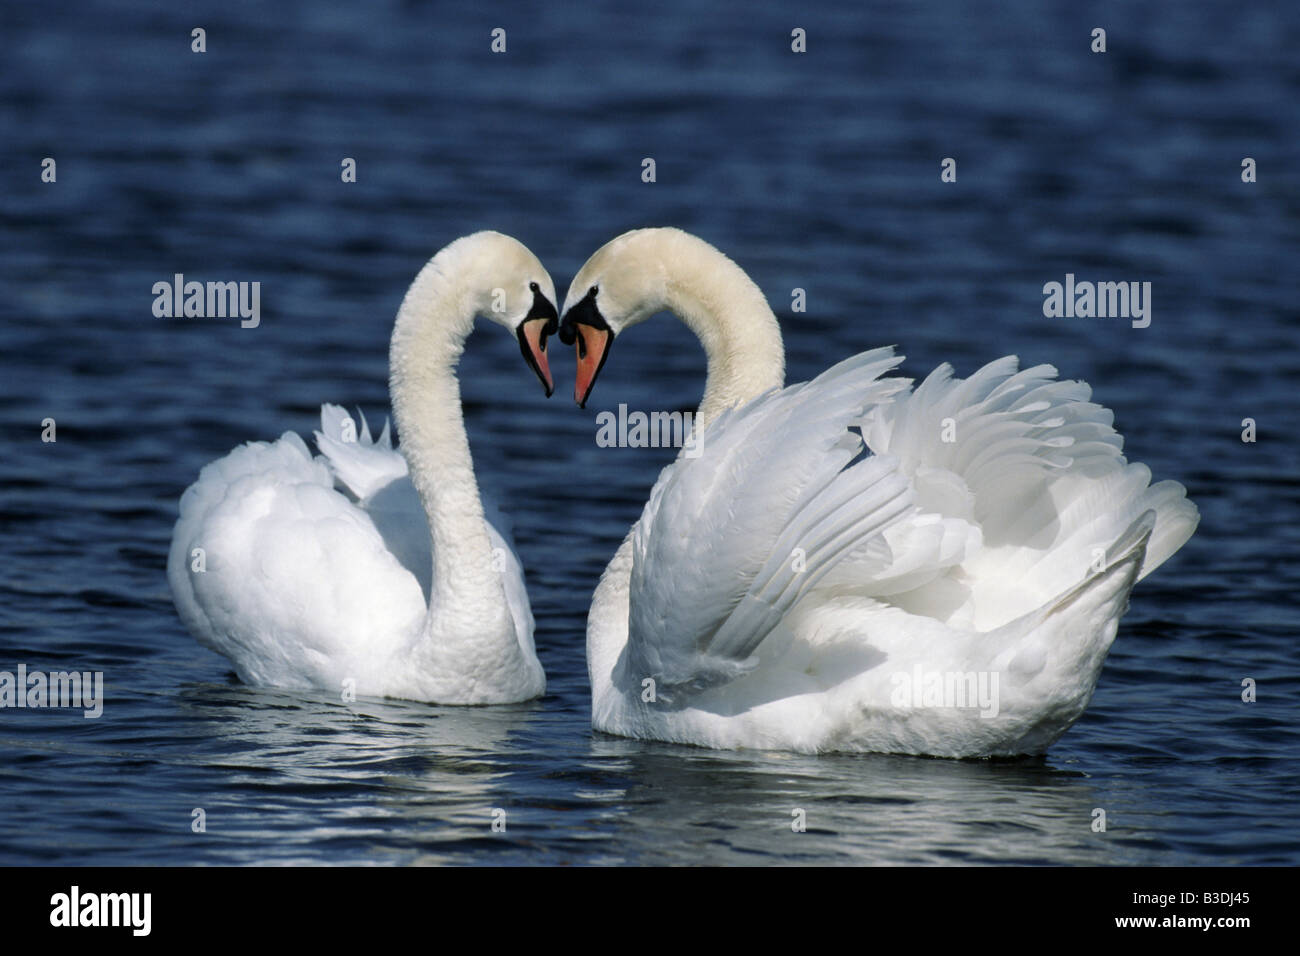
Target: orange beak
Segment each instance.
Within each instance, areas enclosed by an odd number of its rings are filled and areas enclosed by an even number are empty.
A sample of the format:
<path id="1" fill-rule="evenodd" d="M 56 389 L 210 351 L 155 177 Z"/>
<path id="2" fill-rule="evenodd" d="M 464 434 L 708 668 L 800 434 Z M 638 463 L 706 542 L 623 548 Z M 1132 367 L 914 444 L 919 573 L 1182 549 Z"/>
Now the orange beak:
<path id="1" fill-rule="evenodd" d="M 554 319 L 543 317 L 524 321 L 519 327 L 518 334 L 522 353 L 525 359 L 544 385 L 547 397 L 553 393 L 553 381 L 546 351 L 546 340 L 553 328 Z"/>
<path id="2" fill-rule="evenodd" d="M 583 324 L 575 324 L 577 356 L 577 367 L 574 396 L 578 406 L 584 407 L 600 371 L 608 355 L 613 338 L 613 333 L 609 328 L 601 329 Z"/>

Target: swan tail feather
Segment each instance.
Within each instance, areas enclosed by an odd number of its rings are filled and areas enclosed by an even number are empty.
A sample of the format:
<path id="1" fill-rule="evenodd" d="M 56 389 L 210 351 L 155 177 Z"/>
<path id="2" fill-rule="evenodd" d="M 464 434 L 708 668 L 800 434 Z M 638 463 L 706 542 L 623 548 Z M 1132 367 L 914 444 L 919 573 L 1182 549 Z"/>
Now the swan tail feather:
<path id="1" fill-rule="evenodd" d="M 1157 517 L 1153 510 L 1139 516 L 1107 548 L 1104 568 L 1091 568 L 1082 580 L 1060 593 L 1039 608 L 978 638 L 979 650 L 970 659 L 970 666 L 1003 674 L 1002 686 L 1013 693 L 1012 701 L 1033 701 L 1035 707 L 1054 713 L 1049 736 L 1032 744 L 1034 749 L 1044 748 L 1069 727 L 1087 707 L 1144 561 Z"/>
<path id="2" fill-rule="evenodd" d="M 408 470 L 404 457 L 393 448 L 389 424 L 387 420 L 379 439 L 374 439 L 364 415 L 358 410 L 361 423 L 359 431 L 353 418 L 340 406 L 325 403 L 321 409 L 321 428 L 314 433 L 317 446 L 338 486 L 360 501 L 364 501 L 393 481 L 406 475 Z"/>

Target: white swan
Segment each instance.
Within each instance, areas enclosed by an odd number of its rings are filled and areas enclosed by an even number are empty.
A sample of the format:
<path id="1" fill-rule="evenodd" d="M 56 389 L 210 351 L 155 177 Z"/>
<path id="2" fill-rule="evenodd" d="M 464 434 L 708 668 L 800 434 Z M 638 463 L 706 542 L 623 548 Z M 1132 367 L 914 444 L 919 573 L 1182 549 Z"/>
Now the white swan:
<path id="1" fill-rule="evenodd" d="M 1041 753 L 1085 711 L 1133 584 L 1173 554 L 1191 536 L 1199 516 L 1179 483 L 1151 484 L 1146 466 L 1126 463 L 1109 411 L 1091 402 L 1084 382 L 1057 381 L 1050 365 L 1018 370 L 1014 356 L 994 361 L 963 382 L 942 365 L 914 389 L 908 379 L 881 377 L 902 360 L 886 347 L 848 358 L 811 382 L 782 389 L 784 358 L 778 325 L 761 292 L 733 262 L 702 240 L 671 228 L 627 232 L 604 246 L 582 267 L 567 294 L 559 336 L 579 349 L 575 398 L 583 404 L 618 332 L 662 310 L 674 311 L 698 336 L 708 356 L 707 384 L 697 417 L 698 458 L 683 454 L 661 474 L 640 517 L 599 581 L 589 614 L 587 642 L 594 728 L 608 733 L 723 748 L 876 751 L 955 756 Z"/>
<path id="2" fill-rule="evenodd" d="M 290 431 L 274 442 L 250 442 L 207 466 L 182 498 L 168 561 L 168 575 L 179 616 L 201 644 L 230 658 L 240 679 L 250 684 L 302 689 L 306 687 L 451 704 L 487 704 L 528 700 L 544 693 L 545 677 L 534 648 L 532 616 L 518 559 L 501 534 L 485 518 L 465 432 L 455 367 L 477 314 L 516 331 L 525 357 L 551 394 L 545 338 L 556 329 L 553 283 L 537 258 L 518 241 L 496 232 L 480 232 L 448 244 L 421 269 L 400 306 L 390 344 L 390 390 L 401 449 L 393 450 L 387 428 L 376 442 L 337 406 L 323 405 L 318 458 Z"/>

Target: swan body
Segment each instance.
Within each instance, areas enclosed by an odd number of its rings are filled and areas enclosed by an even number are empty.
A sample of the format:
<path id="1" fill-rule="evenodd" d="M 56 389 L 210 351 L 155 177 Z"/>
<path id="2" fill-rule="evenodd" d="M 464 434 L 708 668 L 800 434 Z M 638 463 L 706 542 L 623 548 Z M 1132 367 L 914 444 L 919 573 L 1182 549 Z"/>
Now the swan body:
<path id="1" fill-rule="evenodd" d="M 1194 532 L 1198 513 L 1176 481 L 1153 484 L 1147 467 L 1125 461 L 1110 411 L 1091 402 L 1086 383 L 1058 380 L 1051 365 L 1020 370 L 1016 357 L 999 358 L 962 381 L 944 364 L 919 383 L 886 375 L 903 360 L 886 347 L 848 358 L 808 383 L 783 388 L 783 355 L 776 321 L 760 292 L 736 265 L 705 242 L 676 229 L 627 232 L 598 251 L 579 272 L 567 296 L 559 335 L 580 346 L 576 398 L 583 403 L 616 333 L 658 311 L 672 310 L 698 333 L 708 356 L 708 380 L 697 418 L 694 456 L 682 455 L 660 475 L 642 514 L 601 577 L 589 613 L 587 639 L 593 727 L 607 733 L 719 748 L 892 752 L 959 757 L 1040 753 L 1085 712 L 1133 585 L 1172 555 Z"/>
<path id="2" fill-rule="evenodd" d="M 199 643 L 229 658 L 242 681 L 256 685 L 353 693 L 452 704 L 486 704 L 527 700 L 543 694 L 546 680 L 534 649 L 532 617 L 519 561 L 502 532 L 487 519 L 475 479 L 461 412 L 455 365 L 477 313 L 516 330 L 529 362 L 551 392 L 544 339 L 555 328 L 554 285 L 538 260 L 515 239 L 486 231 L 457 240 L 433 257 L 415 279 L 399 310 L 390 346 L 390 390 L 402 449 L 393 449 L 387 425 L 378 440 L 337 406 L 323 405 L 315 457 L 297 434 L 288 431 L 276 442 L 251 442 L 203 468 L 198 479 L 182 496 L 168 561 L 168 577 L 179 616 Z"/>

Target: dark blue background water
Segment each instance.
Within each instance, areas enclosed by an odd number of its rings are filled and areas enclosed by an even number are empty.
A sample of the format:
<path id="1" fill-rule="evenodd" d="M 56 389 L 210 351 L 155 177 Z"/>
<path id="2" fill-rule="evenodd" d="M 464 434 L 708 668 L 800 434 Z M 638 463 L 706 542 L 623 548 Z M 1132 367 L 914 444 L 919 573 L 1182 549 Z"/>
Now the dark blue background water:
<path id="1" fill-rule="evenodd" d="M 877 862 L 1279 863 L 1300 861 L 1296 649 L 1300 576 L 1297 254 L 1300 250 L 1300 14 L 1295 6 L 1225 3 L 1079 4 L 823 3 L 786 14 L 749 3 L 471 5 L 222 3 L 6 5 L 0 13 L 0 668 L 104 670 L 109 689 L 102 719 L 57 710 L 0 711 L 0 862 L 128 863 L 365 862 Z M 178 496 L 203 465 L 243 441 L 312 429 L 322 400 L 386 414 L 386 352 L 392 317 L 409 280 L 432 253 L 459 234 L 490 227 L 517 235 L 546 261 L 562 290 L 590 251 L 627 227 L 678 224 L 730 252 L 764 288 L 784 323 L 792 382 L 864 347 L 898 343 L 914 375 L 950 359 L 961 375 L 1009 351 L 1090 381 L 1126 436 L 1129 455 L 1186 484 L 1204 519 L 1192 542 L 1136 592 L 1088 713 L 1042 760 L 1002 762 L 710 752 L 592 735 L 582 638 L 589 592 L 671 452 L 596 447 L 594 417 L 602 407 L 691 408 L 702 388 L 703 353 L 679 324 L 663 317 L 623 336 L 586 412 L 569 403 L 572 357 L 553 357 L 561 394 L 546 403 L 509 336 L 490 326 L 473 335 L 463 364 L 466 413 L 480 478 L 512 515 L 535 611 L 549 695 L 529 705 L 471 710 L 249 689 L 184 632 L 172 608 L 163 568 Z M 191 278 L 262 282 L 262 324 L 153 318 L 151 286 L 179 271 Z M 1153 282 L 1153 323 L 1043 318 L 1041 286 L 1065 276 Z M 1089 52 L 1092 27 L 1108 29 L 1108 53 Z M 790 315 L 791 288 L 807 289 L 808 312 Z M 940 183 L 940 160 L 958 159 L 958 183 Z M 507 29 L 508 54 L 491 54 L 489 31 Z M 489 832 L 492 807 L 508 810 L 507 833 Z M 357 159 L 358 182 L 340 183 L 341 158 Z M 807 809 L 809 832 L 791 833 L 791 808 Z M 192 27 L 207 29 L 207 54 L 190 52 Z M 39 181 L 44 156 L 57 158 L 57 184 Z M 808 30 L 808 53 L 790 52 L 794 26 Z M 1241 183 L 1240 161 L 1257 159 L 1259 182 Z M 1259 442 L 1240 441 L 1242 418 L 1257 419 Z M 57 444 L 39 441 L 43 418 L 57 419 Z M 642 158 L 657 159 L 657 183 L 640 182 Z M 1258 703 L 1239 700 L 1244 677 L 1258 681 Z M 1095 807 L 1108 810 L 1108 833 L 1090 831 Z M 190 832 L 193 808 L 207 811 L 207 833 Z"/>

